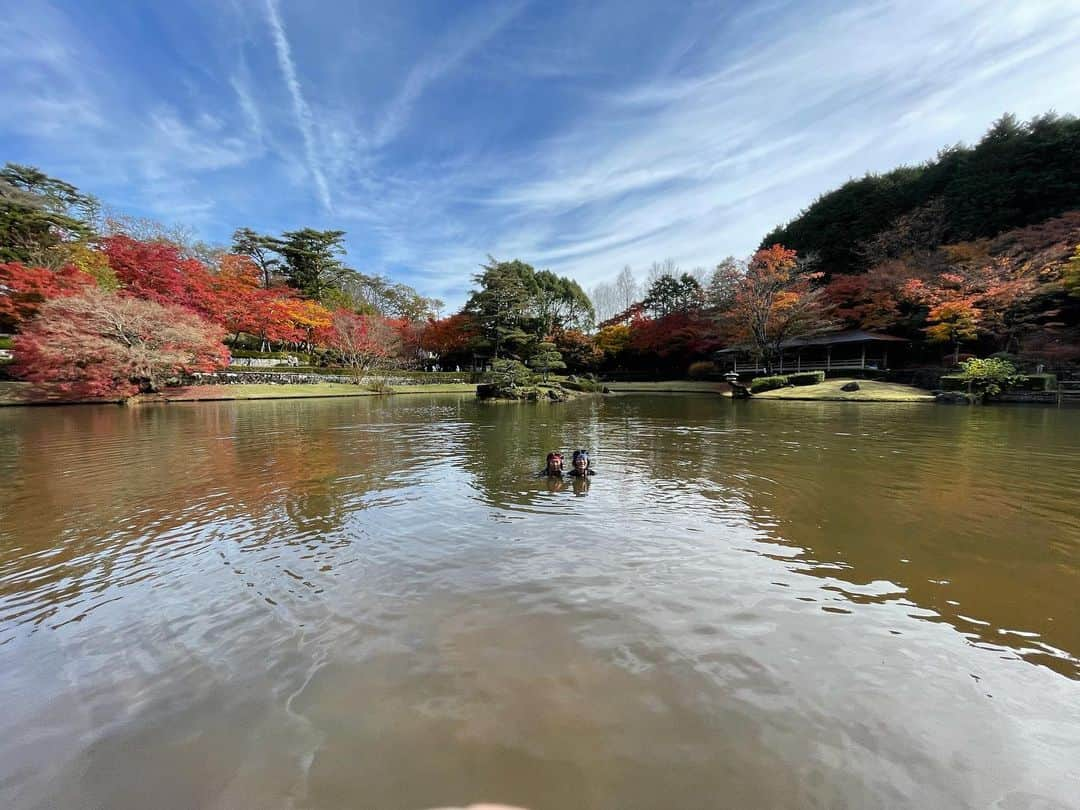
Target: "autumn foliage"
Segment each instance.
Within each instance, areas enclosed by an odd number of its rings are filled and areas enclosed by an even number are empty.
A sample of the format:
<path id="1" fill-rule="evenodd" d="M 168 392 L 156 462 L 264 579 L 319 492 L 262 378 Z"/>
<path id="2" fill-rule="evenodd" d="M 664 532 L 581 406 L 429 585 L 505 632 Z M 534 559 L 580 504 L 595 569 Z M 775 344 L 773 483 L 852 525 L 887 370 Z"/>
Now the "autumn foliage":
<path id="1" fill-rule="evenodd" d="M 210 314 L 215 307 L 210 295 L 213 285 L 209 272 L 205 266 L 196 259 L 184 258 L 176 245 L 162 241 L 140 241 L 126 235 L 114 235 L 102 240 L 102 251 L 114 271 L 121 286 L 123 295 L 142 299 L 165 305 L 181 307 L 202 314 Z"/>
<path id="2" fill-rule="evenodd" d="M 327 345 L 341 364 L 349 369 L 358 382 L 367 374 L 388 360 L 393 354 L 395 335 L 394 327 L 380 316 L 362 315 L 345 310 L 339 310 L 333 314 L 326 338 Z"/>
<path id="3" fill-rule="evenodd" d="M 733 303 L 729 315 L 737 336 L 751 343 L 767 365 L 780 354 L 781 344 L 790 339 L 819 334 L 834 328 L 829 305 L 822 289 L 818 284 L 822 274 L 808 271 L 800 265 L 796 252 L 779 245 L 774 245 L 753 254 L 743 278 L 736 285 Z"/>
<path id="4" fill-rule="evenodd" d="M 467 356 L 472 342 L 480 333 L 480 327 L 469 313 L 461 312 L 442 319 L 433 319 L 428 321 L 423 331 L 420 342 L 422 348 L 443 357 L 454 357 L 463 358 Z"/>
<path id="5" fill-rule="evenodd" d="M 74 294 L 94 283 L 94 278 L 70 264 L 54 271 L 43 267 L 28 267 L 17 262 L 0 264 L 0 331 L 15 331 L 36 314 L 45 301 Z"/>
<path id="6" fill-rule="evenodd" d="M 228 364 L 228 353 L 222 343 L 223 331 L 182 308 L 134 298 L 115 295 L 90 286 L 78 293 L 44 302 L 37 315 L 14 340 L 19 370 L 26 381 L 49 385 L 61 392 L 82 397 L 125 396 L 161 389 L 169 378 L 196 371 L 210 371 Z"/>

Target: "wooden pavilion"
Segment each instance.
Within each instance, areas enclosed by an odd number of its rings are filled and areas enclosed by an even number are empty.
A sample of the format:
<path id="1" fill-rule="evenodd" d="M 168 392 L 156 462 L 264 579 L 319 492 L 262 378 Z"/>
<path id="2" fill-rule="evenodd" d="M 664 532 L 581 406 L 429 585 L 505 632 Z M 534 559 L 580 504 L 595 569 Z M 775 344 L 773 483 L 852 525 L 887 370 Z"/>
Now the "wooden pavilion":
<path id="1" fill-rule="evenodd" d="M 862 330 L 850 330 L 830 333 L 810 338 L 802 338 L 785 341 L 780 345 L 780 357 L 771 372 L 781 374 L 803 371 L 882 370 L 888 369 L 888 353 L 891 346 L 896 351 L 898 344 L 908 344 L 908 339 Z M 717 361 L 736 373 L 765 372 L 759 358 L 754 357 L 747 346 L 736 346 L 716 352 Z"/>

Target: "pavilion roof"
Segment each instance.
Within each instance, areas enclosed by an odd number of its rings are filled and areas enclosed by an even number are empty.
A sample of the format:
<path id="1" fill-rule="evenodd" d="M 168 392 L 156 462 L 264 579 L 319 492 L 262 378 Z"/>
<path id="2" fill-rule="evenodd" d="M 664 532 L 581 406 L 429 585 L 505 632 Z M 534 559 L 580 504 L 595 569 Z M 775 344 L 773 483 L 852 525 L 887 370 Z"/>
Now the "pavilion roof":
<path id="1" fill-rule="evenodd" d="M 863 330 L 849 330 L 838 332 L 827 333 L 814 337 L 793 339 L 782 343 L 780 348 L 792 348 L 808 346 L 824 346 L 849 343 L 876 342 L 909 342 L 909 339 Z"/>
<path id="2" fill-rule="evenodd" d="M 863 330 L 847 330 L 828 333 L 812 337 L 791 339 L 780 343 L 780 349 L 840 345 L 838 344 L 883 342 L 908 343 L 909 339 Z M 749 350 L 750 346 L 740 345 L 728 347 L 716 353 L 730 353 Z"/>

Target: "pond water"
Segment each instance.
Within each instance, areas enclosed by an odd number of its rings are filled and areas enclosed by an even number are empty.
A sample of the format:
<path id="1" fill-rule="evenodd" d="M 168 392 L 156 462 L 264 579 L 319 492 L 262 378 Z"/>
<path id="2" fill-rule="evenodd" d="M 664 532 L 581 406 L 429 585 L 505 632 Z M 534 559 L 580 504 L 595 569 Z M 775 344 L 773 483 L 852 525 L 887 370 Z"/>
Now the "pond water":
<path id="1" fill-rule="evenodd" d="M 422 809 L 487 799 L 533 808 L 898 807 L 1070 807 L 1080 800 L 1080 412 L 1048 408 L 736 402 L 705 396 L 623 396 L 558 405 L 483 405 L 464 397 L 408 397 L 0 410 L 0 807 Z M 587 488 L 535 477 L 549 448 L 591 447 L 597 474 Z"/>

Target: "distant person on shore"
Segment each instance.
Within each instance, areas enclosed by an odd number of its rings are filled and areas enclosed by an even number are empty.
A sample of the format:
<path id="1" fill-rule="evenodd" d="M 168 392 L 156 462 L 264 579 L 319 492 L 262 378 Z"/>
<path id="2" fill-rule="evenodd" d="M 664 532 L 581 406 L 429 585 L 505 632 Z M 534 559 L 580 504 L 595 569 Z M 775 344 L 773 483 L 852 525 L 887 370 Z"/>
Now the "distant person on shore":
<path id="1" fill-rule="evenodd" d="M 583 478 L 596 474 L 591 467 L 591 462 L 588 452 L 582 448 L 574 451 L 572 458 L 572 464 L 573 468 L 569 473 L 571 476 Z"/>
<path id="2" fill-rule="evenodd" d="M 563 475 L 563 457 L 560 451 L 552 451 L 547 454 L 545 468 L 539 477 L 550 477 L 561 478 Z"/>

